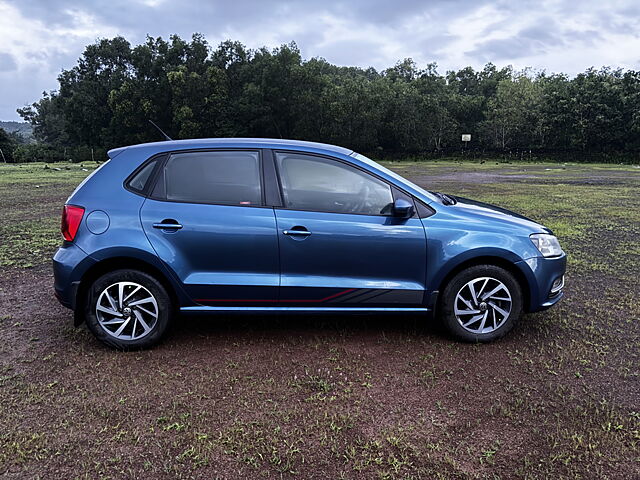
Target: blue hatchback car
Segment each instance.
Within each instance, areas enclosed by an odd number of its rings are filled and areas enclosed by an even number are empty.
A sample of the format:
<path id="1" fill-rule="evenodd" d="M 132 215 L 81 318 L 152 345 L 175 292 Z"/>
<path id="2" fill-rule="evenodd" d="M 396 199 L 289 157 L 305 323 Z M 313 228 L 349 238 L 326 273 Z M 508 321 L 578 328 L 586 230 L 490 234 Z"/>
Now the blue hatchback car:
<path id="1" fill-rule="evenodd" d="M 319 143 L 268 139 L 199 139 L 142 144 L 110 150 L 109 160 L 83 181 L 69 198 L 62 212 L 63 243 L 54 256 L 55 294 L 61 303 L 75 311 L 75 325 L 85 322 L 98 340 L 118 349 L 145 348 L 156 343 L 179 312 L 415 312 L 436 313 L 455 337 L 467 341 L 490 341 L 506 334 L 522 314 L 553 306 L 563 295 L 566 256 L 550 229 L 507 210 L 458 197 L 426 191 L 371 160 L 348 149 Z"/>

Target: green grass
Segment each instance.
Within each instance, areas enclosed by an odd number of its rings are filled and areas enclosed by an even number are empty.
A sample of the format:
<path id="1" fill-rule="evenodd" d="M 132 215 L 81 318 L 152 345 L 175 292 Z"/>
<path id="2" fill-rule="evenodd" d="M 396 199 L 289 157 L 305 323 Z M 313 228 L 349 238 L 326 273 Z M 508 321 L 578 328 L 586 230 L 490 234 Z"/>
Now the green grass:
<path id="1" fill-rule="evenodd" d="M 566 296 L 553 310 L 526 316 L 508 337 L 491 345 L 458 344 L 414 317 L 246 318 L 218 318 L 178 323 L 168 341 L 151 351 L 122 354 L 101 348 L 84 328 L 72 329 L 70 314 L 41 290 L 50 287 L 49 269 L 43 269 L 60 239 L 58 222 L 61 204 L 86 173 L 73 164 L 70 170 L 46 171 L 43 165 L 0 166 L 0 198 L 6 220 L 0 226 L 0 342 L 0 475 L 33 478 L 330 478 L 449 479 L 632 478 L 640 468 L 640 400 L 637 387 L 640 376 L 640 197 L 640 171 L 632 166 L 601 165 L 513 164 L 403 161 L 385 164 L 427 188 L 465 196 L 510 208 L 553 228 L 569 256 Z"/>
<path id="2" fill-rule="evenodd" d="M 0 224 L 0 267 L 19 267 L 24 268 L 42 265 L 48 261 L 56 247 L 61 243 L 60 226 L 60 212 L 66 199 L 85 176 L 96 168 L 96 164 L 57 164 L 31 163 L 29 164 L 0 164 L 0 202 L 3 220 Z"/>

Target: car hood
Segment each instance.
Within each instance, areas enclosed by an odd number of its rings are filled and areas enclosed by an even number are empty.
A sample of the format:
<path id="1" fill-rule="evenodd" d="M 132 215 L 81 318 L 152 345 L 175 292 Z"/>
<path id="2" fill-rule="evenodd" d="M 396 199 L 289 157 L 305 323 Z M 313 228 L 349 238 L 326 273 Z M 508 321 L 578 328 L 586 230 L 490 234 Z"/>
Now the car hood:
<path id="1" fill-rule="evenodd" d="M 507 209 L 486 203 L 458 196 L 448 195 L 455 199 L 457 203 L 447 207 L 455 209 L 457 214 L 464 214 L 476 217 L 482 217 L 488 220 L 501 222 L 519 226 L 531 231 L 531 233 L 553 233 L 550 229 L 520 214 L 511 211 Z"/>

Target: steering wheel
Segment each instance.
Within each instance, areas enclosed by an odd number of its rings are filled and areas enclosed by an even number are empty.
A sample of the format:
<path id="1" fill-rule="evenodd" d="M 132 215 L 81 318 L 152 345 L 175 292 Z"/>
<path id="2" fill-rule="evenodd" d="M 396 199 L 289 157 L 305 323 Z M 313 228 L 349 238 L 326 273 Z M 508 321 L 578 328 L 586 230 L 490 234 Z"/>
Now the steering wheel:
<path id="1" fill-rule="evenodd" d="M 356 212 L 360 213 L 365 212 L 369 212 L 371 208 L 370 195 L 371 189 L 367 182 L 364 182 L 361 188 L 357 194 L 357 201 L 353 203 L 352 213 Z"/>

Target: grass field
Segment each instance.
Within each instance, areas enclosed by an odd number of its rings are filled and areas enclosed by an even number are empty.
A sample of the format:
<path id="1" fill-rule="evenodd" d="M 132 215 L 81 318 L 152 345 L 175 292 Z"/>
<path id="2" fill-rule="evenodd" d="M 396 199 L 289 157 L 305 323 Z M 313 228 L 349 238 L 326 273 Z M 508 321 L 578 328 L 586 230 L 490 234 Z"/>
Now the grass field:
<path id="1" fill-rule="evenodd" d="M 122 353 L 105 349 L 83 328 L 73 329 L 71 312 L 58 305 L 53 296 L 49 258 L 61 239 L 58 232 L 61 204 L 94 165 L 45 168 L 43 164 L 0 165 L 0 445 L 0 476 L 6 478 L 342 478 L 511 479 L 515 478 L 636 479 L 640 470 L 640 169 L 635 166 L 429 162 L 394 162 L 386 165 L 426 188 L 488 201 L 526 215 L 554 229 L 569 257 L 566 297 L 554 310 L 526 315 L 506 339 L 487 345 L 458 344 L 420 316 L 237 316 L 179 320 L 166 341 L 151 351 Z"/>

